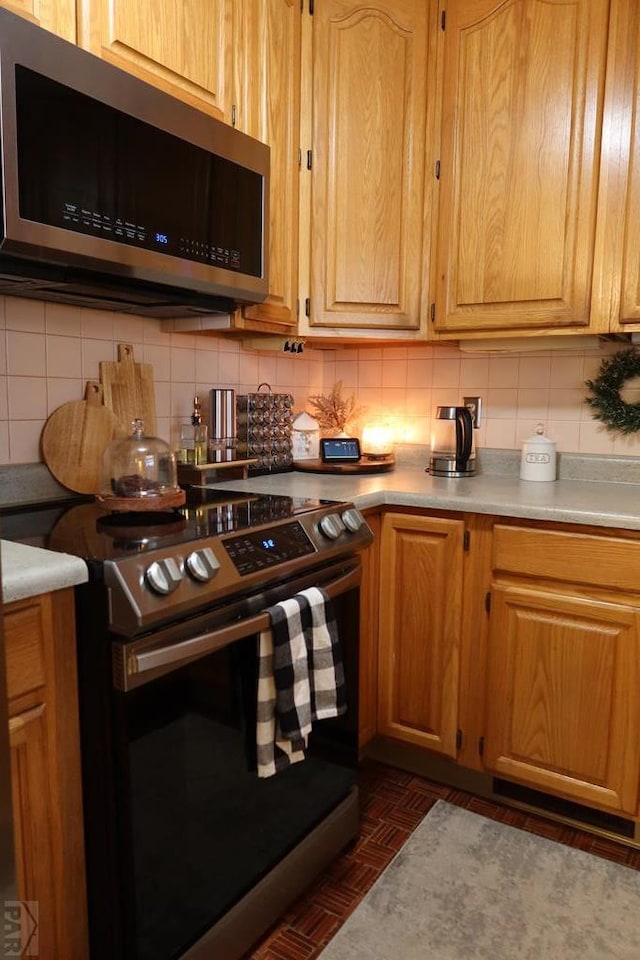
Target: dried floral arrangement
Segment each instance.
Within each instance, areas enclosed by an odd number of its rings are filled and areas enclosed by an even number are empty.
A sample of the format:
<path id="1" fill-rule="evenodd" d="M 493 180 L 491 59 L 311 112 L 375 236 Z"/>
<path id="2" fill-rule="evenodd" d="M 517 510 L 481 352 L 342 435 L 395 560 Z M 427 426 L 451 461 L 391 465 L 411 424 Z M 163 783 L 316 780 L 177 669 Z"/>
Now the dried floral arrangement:
<path id="1" fill-rule="evenodd" d="M 348 423 L 356 419 L 364 413 L 365 407 L 356 406 L 354 393 L 347 397 L 342 397 L 342 390 L 343 384 L 341 380 L 335 383 L 328 395 L 314 395 L 309 397 L 309 403 L 313 408 L 313 413 L 321 428 L 344 432 Z"/>

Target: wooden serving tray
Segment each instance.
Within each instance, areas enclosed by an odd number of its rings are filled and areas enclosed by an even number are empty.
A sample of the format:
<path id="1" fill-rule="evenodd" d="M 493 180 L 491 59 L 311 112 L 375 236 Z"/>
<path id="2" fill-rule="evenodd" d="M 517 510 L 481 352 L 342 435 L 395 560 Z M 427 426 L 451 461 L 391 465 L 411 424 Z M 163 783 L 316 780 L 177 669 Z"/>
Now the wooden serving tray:
<path id="1" fill-rule="evenodd" d="M 380 460 L 371 460 L 363 456 L 358 462 L 337 463 L 325 462 L 320 459 L 300 460 L 292 462 L 294 469 L 304 472 L 335 474 L 367 474 L 389 472 L 395 468 L 395 459 L 391 457 Z"/>
<path id="2" fill-rule="evenodd" d="M 96 495 L 96 501 L 109 510 L 117 512 L 136 512 L 161 511 L 182 506 L 186 500 L 186 495 L 184 489 L 168 494 L 162 494 L 157 496 L 137 497 L 116 497 Z"/>

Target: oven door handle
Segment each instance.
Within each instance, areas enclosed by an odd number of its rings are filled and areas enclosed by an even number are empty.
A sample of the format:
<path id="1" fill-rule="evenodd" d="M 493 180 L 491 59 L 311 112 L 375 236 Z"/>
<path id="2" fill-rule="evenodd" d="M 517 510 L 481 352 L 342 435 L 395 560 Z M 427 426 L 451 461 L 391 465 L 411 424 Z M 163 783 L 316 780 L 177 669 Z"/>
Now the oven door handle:
<path id="1" fill-rule="evenodd" d="M 120 661 L 122 668 L 114 670 L 114 682 L 118 689 L 127 690 L 143 681 L 135 682 L 139 676 L 161 668 L 180 666 L 189 661 L 216 651 L 236 641 L 258 633 L 270 627 L 270 616 L 264 612 L 254 616 L 234 622 L 212 631 L 197 635 L 186 640 L 162 645 L 154 648 L 137 651 L 135 642 L 125 646 L 124 655 Z M 334 580 L 320 585 L 330 599 L 334 598 L 358 586 L 360 579 L 360 568 L 351 571 Z"/>

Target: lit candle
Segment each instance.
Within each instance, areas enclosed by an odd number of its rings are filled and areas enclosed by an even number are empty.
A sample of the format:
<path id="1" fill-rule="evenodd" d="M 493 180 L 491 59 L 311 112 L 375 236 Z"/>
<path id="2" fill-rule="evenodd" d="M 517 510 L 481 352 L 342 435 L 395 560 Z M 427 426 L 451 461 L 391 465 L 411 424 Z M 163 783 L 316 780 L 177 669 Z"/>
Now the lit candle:
<path id="1" fill-rule="evenodd" d="M 384 456 L 390 454 L 393 449 L 393 432 L 391 427 L 381 424 L 371 424 L 363 427 L 362 440 L 362 447 L 364 455 L 377 456 Z"/>

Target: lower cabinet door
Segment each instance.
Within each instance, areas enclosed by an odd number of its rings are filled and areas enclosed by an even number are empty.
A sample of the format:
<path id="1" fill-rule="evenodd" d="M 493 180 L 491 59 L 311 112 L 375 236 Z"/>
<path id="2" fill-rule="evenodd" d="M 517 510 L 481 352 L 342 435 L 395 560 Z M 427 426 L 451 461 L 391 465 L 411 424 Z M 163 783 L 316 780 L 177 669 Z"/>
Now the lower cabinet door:
<path id="1" fill-rule="evenodd" d="M 378 732 L 455 758 L 458 711 L 460 621 L 461 613 L 464 521 L 389 513 L 384 516 L 380 544 L 379 672 L 379 697 Z"/>
<path id="2" fill-rule="evenodd" d="M 630 606 L 494 583 L 491 602 L 484 765 L 496 775 L 592 806 L 636 814 L 640 763 L 640 611 Z"/>

